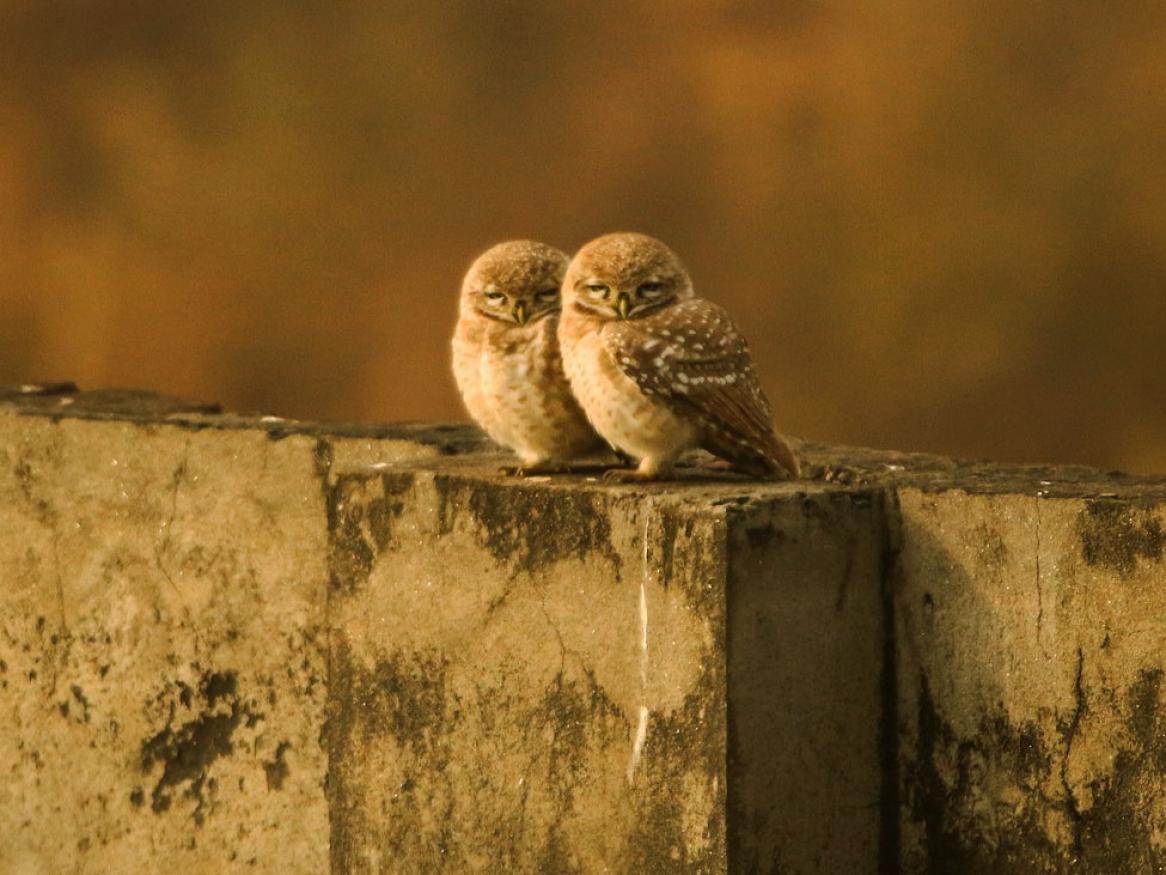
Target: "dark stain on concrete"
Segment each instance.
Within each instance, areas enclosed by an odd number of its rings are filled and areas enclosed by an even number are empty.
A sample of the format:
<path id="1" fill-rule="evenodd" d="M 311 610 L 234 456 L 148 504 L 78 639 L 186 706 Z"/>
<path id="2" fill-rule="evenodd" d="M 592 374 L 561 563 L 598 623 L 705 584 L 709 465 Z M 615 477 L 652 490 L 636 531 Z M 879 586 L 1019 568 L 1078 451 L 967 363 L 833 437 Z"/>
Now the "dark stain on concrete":
<path id="1" fill-rule="evenodd" d="M 1084 668 L 1084 649 L 1078 646 L 1076 656 L 1076 664 L 1074 680 L 1074 707 L 1070 713 L 1057 718 L 1057 730 L 1061 739 L 1061 751 L 1059 770 L 1059 779 L 1064 796 L 1063 809 L 1072 830 L 1071 841 L 1071 854 L 1075 857 L 1080 857 L 1082 842 L 1082 816 L 1076 793 L 1068 776 L 1068 769 L 1073 746 L 1076 741 L 1082 720 L 1088 711 L 1088 705 L 1083 684 Z"/>
<path id="2" fill-rule="evenodd" d="M 368 502 L 368 525 L 378 552 L 385 550 L 392 542 L 392 523 L 405 511 L 405 496 L 412 490 L 414 483 L 414 475 L 407 472 L 386 472 L 380 476 L 383 497 Z"/>
<path id="3" fill-rule="evenodd" d="M 375 543 L 365 533 L 363 524 L 366 514 L 366 502 L 361 493 L 364 480 L 350 476 L 338 478 L 335 485 L 329 489 L 327 506 L 328 514 L 330 553 L 329 561 L 330 579 L 333 589 L 355 590 L 366 581 L 375 561 L 376 553 Z"/>
<path id="4" fill-rule="evenodd" d="M 343 640 L 335 642 L 330 652 L 330 682 L 327 721 L 322 733 L 328 748 L 328 770 L 325 784 L 330 808 L 330 849 L 332 872 L 350 871 L 359 865 L 361 850 L 372 837 L 383 835 L 387 826 L 361 806 L 361 768 L 370 751 L 380 748 L 384 736 L 392 737 L 401 748 L 407 750 L 427 776 L 439 779 L 449 761 L 441 737 L 456 725 L 458 716 L 446 712 L 452 698 L 446 687 L 447 660 L 439 655 L 399 651 L 386 654 L 368 669 Z M 389 824 L 396 833 L 406 835 L 418 828 L 416 823 Z M 414 786 L 399 788 L 399 792 L 412 793 Z M 442 812 L 429 812 L 441 822 Z"/>
<path id="5" fill-rule="evenodd" d="M 1163 796 L 1154 794 L 1166 769 L 1166 712 L 1162 698 L 1162 669 L 1142 670 L 1125 695 L 1128 712 L 1127 727 L 1134 744 L 1116 752 L 1111 773 L 1093 784 L 1094 804 L 1080 815 L 1080 846 L 1082 859 L 1088 863 L 1088 871 L 1107 872 L 1166 872 L 1166 850 L 1154 842 L 1154 826 L 1151 817 L 1156 808 L 1160 811 Z"/>
<path id="6" fill-rule="evenodd" d="M 398 651 L 378 659 L 372 671 L 361 677 L 357 701 L 366 705 L 360 726 L 370 734 L 386 733 L 393 736 L 401 746 L 410 748 L 417 757 L 430 751 L 432 738 L 445 724 L 447 658 L 432 654 L 409 653 Z"/>
<path id="7" fill-rule="evenodd" d="M 27 461 L 20 461 L 15 466 L 13 470 L 23 496 L 28 504 L 32 506 L 39 522 L 43 525 L 51 527 L 56 524 L 57 514 L 47 500 L 36 496 L 36 476 L 32 468 Z"/>
<path id="8" fill-rule="evenodd" d="M 80 707 L 80 722 L 84 723 L 88 723 L 90 719 L 89 713 L 90 709 L 90 704 L 83 691 L 80 686 L 73 684 L 70 689 L 74 702 Z M 68 703 L 66 703 L 66 715 L 67 711 Z"/>
<path id="9" fill-rule="evenodd" d="M 577 794 L 595 778 L 590 769 L 599 750 L 629 750 L 631 728 L 626 714 L 609 698 L 593 674 L 564 652 L 564 665 L 543 689 L 529 699 L 506 683 L 472 687 L 453 683 L 449 658 L 438 652 L 390 651 L 368 665 L 341 640 L 333 644 L 327 739 L 329 758 L 327 790 L 331 812 L 331 858 L 333 871 L 360 871 L 369 847 L 408 871 L 529 871 L 567 873 L 583 871 L 571 846 L 570 821 L 577 812 Z M 718 748 L 708 746 L 701 735 L 716 731 L 716 720 L 703 717 L 703 696 L 685 704 L 683 719 L 661 718 L 648 737 L 643 789 L 635 795 L 644 802 L 643 834 L 638 840 L 645 860 L 663 828 L 676 846 L 684 821 L 675 799 L 680 780 L 698 751 L 709 768 L 724 769 Z M 462 725 L 468 719 L 470 726 L 497 735 L 529 757 L 521 773 L 524 782 L 512 809 L 502 809 L 492 821 L 485 823 L 475 794 L 491 794 L 482 807 L 493 811 L 500 782 L 490 762 L 454 760 Z M 402 763 L 402 783 L 392 789 L 393 815 L 368 808 L 366 763 L 382 761 L 387 750 Z M 669 859 L 655 860 L 645 871 L 707 871 L 691 853 L 689 865 L 676 870 Z"/>
<path id="10" fill-rule="evenodd" d="M 1116 752 L 1110 774 L 1091 782 L 1092 805 L 1081 811 L 1066 775 L 1067 765 L 1083 717 L 1089 713 L 1079 671 L 1075 708 L 1059 720 L 1052 740 L 1035 724 L 1009 725 L 1002 716 L 985 717 L 974 737 L 958 737 L 941 715 L 925 676 L 920 678 L 917 739 L 913 759 L 907 766 L 906 785 L 911 819 L 923 825 L 929 873 L 1025 873 L 1041 871 L 1148 872 L 1166 868 L 1166 852 L 1153 846 L 1153 798 L 1166 765 L 1166 717 L 1162 705 L 1162 670 L 1144 670 L 1123 696 L 1128 708 L 1123 717 L 1133 744 Z M 1051 840 L 1042 822 L 1049 809 L 1062 811 L 1073 833 L 1068 843 Z M 997 800 L 1002 785 L 1010 783 L 1021 799 L 1009 808 Z M 1062 785 L 1063 799 L 1048 799 L 1042 790 L 1050 783 Z M 991 817 L 986 814 L 985 800 L 995 803 Z"/>
<path id="11" fill-rule="evenodd" d="M 727 764 L 725 742 L 727 735 L 723 666 L 708 662 L 694 689 L 687 695 L 679 708 L 665 714 L 652 713 L 636 778 L 638 815 L 628 840 L 626 871 L 652 873 L 698 873 L 726 871 L 729 864 L 725 817 Z M 694 777 L 705 784 L 710 805 L 700 844 L 689 843 L 687 833 L 694 819 L 682 809 L 682 794 L 677 791 Z"/>
<path id="12" fill-rule="evenodd" d="M 331 588 L 352 592 L 360 587 L 367 579 L 379 554 L 392 545 L 393 523 L 405 509 L 404 495 L 413 487 L 413 474 L 405 472 L 394 472 L 377 475 L 356 473 L 342 475 L 332 484 L 326 471 L 331 457 L 325 457 L 317 466 L 326 469 L 321 476 L 325 498 L 330 549 L 329 566 Z"/>
<path id="13" fill-rule="evenodd" d="M 661 513 L 661 532 L 659 548 L 660 554 L 660 566 L 661 582 L 665 589 L 669 588 L 673 581 L 676 564 L 677 540 L 681 533 L 686 537 L 691 537 L 693 532 L 693 521 L 691 517 L 683 518 L 674 513 Z"/>
<path id="14" fill-rule="evenodd" d="M 656 523 L 649 534 L 649 562 L 656 578 L 667 589 L 675 589 L 684 595 L 685 602 L 696 615 L 711 620 L 723 613 L 724 589 L 719 586 L 708 586 L 708 581 L 725 579 L 727 564 L 727 525 L 724 517 L 698 517 L 686 508 L 674 506 L 657 506 L 650 521 Z"/>
<path id="15" fill-rule="evenodd" d="M 561 669 L 525 720 L 526 747 L 535 751 L 535 761 L 540 767 L 545 758 L 546 780 L 554 805 L 552 821 L 546 831 L 546 840 L 536 854 L 539 863 L 538 871 L 572 873 L 583 871 L 570 853 L 562 828 L 562 822 L 573 809 L 576 789 L 588 779 L 587 764 L 595 746 L 605 747 L 618 742 L 629 727 L 626 716 L 606 694 L 591 672 L 585 670 L 581 677 L 569 677 Z"/>
<path id="16" fill-rule="evenodd" d="M 439 519 L 443 534 L 451 531 L 459 515 L 466 511 L 475 523 L 474 536 L 499 562 L 512 563 L 516 569 L 531 572 L 559 560 L 573 556 L 583 560 L 599 555 L 605 557 L 618 573 L 622 560 L 613 547 L 607 509 L 599 505 L 606 499 L 601 495 L 590 492 L 561 490 L 536 484 L 469 479 L 439 474 L 435 479 L 439 500 Z"/>
<path id="17" fill-rule="evenodd" d="M 151 794 L 151 809 L 159 814 L 171 808 L 173 794 L 179 785 L 188 784 L 183 794 L 196 801 L 194 816 L 196 824 L 201 825 L 213 807 L 215 781 L 208 772 L 216 760 L 233 752 L 232 735 L 244 719 L 250 723 L 260 717 L 247 702 L 240 700 L 237 691 L 237 679 L 233 672 L 205 672 L 199 685 L 197 706 L 202 710 L 194 718 L 174 727 L 175 703 L 171 700 L 168 726 L 141 743 L 141 762 L 143 773 L 152 773 L 155 763 L 162 764 L 162 772 Z"/>
<path id="18" fill-rule="evenodd" d="M 291 746 L 289 741 L 283 740 L 277 746 L 273 760 L 263 763 L 268 790 L 280 790 L 289 774 L 289 769 L 286 759 L 286 754 Z"/>
<path id="19" fill-rule="evenodd" d="M 315 443 L 313 449 L 313 463 L 314 473 L 321 486 L 324 497 L 327 499 L 328 481 L 334 461 L 334 449 L 332 445 L 327 439 L 320 437 Z"/>
<path id="20" fill-rule="evenodd" d="M 1166 532 L 1151 510 L 1137 507 L 1125 502 L 1100 500 L 1088 501 L 1078 520 L 1078 529 L 1083 557 L 1088 564 L 1114 569 L 1124 578 L 1130 576 L 1136 568 L 1139 558 L 1151 561 L 1160 561 L 1166 549 Z"/>
<path id="21" fill-rule="evenodd" d="M 757 550 L 766 549 L 770 544 L 775 542 L 779 544 L 787 538 L 786 533 L 770 524 L 748 526 L 745 530 L 746 537 L 750 547 Z"/>
<path id="22" fill-rule="evenodd" d="M 1010 726 L 1002 717 L 984 717 L 976 737 L 960 739 L 940 714 L 926 677 L 920 676 L 917 735 L 913 761 L 905 769 L 906 800 L 911 819 L 923 824 L 928 873 L 955 875 L 977 873 L 1027 873 L 1064 865 L 1066 849 L 1055 846 L 1045 833 L 1042 821 L 1048 802 L 1041 796 L 1041 787 L 1055 775 L 1052 753 L 1037 725 Z M 989 773 L 1004 777 L 1020 791 L 1023 801 L 1009 812 L 999 807 L 995 818 L 986 821 L 982 802 Z"/>
<path id="23" fill-rule="evenodd" d="M 1008 548 L 999 531 L 985 523 L 981 523 L 972 530 L 972 542 L 983 565 L 988 570 L 997 571 L 1002 568 L 1008 558 Z"/>
<path id="24" fill-rule="evenodd" d="M 880 529 L 879 582 L 882 646 L 879 686 L 880 707 L 877 740 L 880 773 L 879 808 L 878 870 L 883 875 L 893 875 L 898 872 L 901 852 L 899 737 L 899 678 L 895 595 L 900 574 L 901 528 L 901 514 L 897 494 L 891 492 L 881 494 L 879 520 Z M 848 564 L 853 558 L 853 546 Z"/>

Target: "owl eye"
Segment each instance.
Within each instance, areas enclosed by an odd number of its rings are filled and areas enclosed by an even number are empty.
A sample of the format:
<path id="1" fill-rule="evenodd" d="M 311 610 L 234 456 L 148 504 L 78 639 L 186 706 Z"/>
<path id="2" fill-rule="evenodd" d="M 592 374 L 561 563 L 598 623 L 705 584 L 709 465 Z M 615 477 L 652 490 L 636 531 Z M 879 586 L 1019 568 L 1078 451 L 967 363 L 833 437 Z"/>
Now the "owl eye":
<path id="1" fill-rule="evenodd" d="M 542 290 L 536 294 L 536 299 L 541 303 L 550 303 L 558 299 L 559 291 L 557 288 Z"/>
<path id="2" fill-rule="evenodd" d="M 503 304 L 506 300 L 506 295 L 502 293 L 494 291 L 486 292 L 484 296 L 491 305 L 496 306 Z"/>
<path id="3" fill-rule="evenodd" d="M 591 283 L 586 286 L 589 296 L 606 299 L 609 293 L 609 288 L 607 285 L 598 283 Z"/>
<path id="4" fill-rule="evenodd" d="M 658 281 L 648 281 L 640 284 L 637 289 L 637 293 L 642 297 L 651 298 L 659 296 L 663 288 L 663 283 Z"/>

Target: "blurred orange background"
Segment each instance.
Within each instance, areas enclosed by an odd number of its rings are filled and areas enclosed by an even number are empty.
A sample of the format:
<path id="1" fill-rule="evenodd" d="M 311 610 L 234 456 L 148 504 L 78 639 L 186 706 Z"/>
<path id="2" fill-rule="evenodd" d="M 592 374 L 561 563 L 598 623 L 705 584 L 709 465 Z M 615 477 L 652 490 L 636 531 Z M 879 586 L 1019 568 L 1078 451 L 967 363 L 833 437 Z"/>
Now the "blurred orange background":
<path id="1" fill-rule="evenodd" d="M 463 418 L 447 361 L 460 277 L 476 253 L 502 238 L 533 237 L 570 249 L 605 230 L 641 230 L 663 238 L 685 258 L 701 293 L 726 305 L 746 330 L 784 431 L 816 439 L 1018 461 L 1074 461 L 1146 472 L 1166 472 L 1166 6 L 1158 2 L 980 4 L 898 0 L 878 2 L 507 3 L 55 2 L 0 0 L 0 384 L 70 378 L 86 387 L 139 386 L 298 418 L 390 420 Z"/>

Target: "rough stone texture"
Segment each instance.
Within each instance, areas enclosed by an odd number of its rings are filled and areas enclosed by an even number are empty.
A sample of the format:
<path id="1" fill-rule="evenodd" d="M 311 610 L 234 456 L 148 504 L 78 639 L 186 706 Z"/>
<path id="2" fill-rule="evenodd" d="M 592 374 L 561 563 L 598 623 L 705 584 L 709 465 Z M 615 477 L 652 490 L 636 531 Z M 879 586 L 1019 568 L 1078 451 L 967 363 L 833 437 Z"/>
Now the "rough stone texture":
<path id="1" fill-rule="evenodd" d="M 343 477 L 335 484 L 337 516 L 333 548 L 332 677 L 329 742 L 333 869 L 346 872 L 380 872 L 389 860 L 408 861 L 407 871 L 573 872 L 629 871 L 667 864 L 671 872 L 724 870 L 725 732 L 723 602 L 714 582 L 725 578 L 721 518 L 699 510 L 678 514 L 670 501 L 640 502 L 603 492 L 537 484 L 502 484 L 473 475 L 420 473 Z M 634 754 L 641 710 L 646 708 L 641 755 Z"/>
<path id="2" fill-rule="evenodd" d="M 1166 500 L 1106 498 L 1050 499 L 1034 495 L 943 493 L 901 490 L 902 545 L 896 601 L 901 729 L 900 756 L 904 795 L 904 859 L 906 871 L 920 871 L 940 860 L 952 872 L 1166 872 L 1166 692 L 1161 685 L 1166 656 Z"/>
<path id="3" fill-rule="evenodd" d="M 472 430 L 454 426 L 332 426 L 218 413 L 216 407 L 139 393 L 82 393 L 68 384 L 0 391 L 0 774 L 0 872 L 191 872 L 1153 872 L 1166 868 L 1166 481 L 1072 468 L 1004 467 L 904 454 L 804 445 L 810 479 L 761 485 L 696 467 L 675 484 L 605 485 L 591 472 L 516 481 L 497 474 L 505 460 Z"/>
<path id="4" fill-rule="evenodd" d="M 266 871 L 286 871 L 270 855 L 299 861 L 306 873 L 327 866 L 327 813 L 320 788 L 327 762 L 317 742 L 327 688 L 324 619 L 327 543 L 323 496 L 313 478 L 287 476 L 293 470 L 311 471 L 313 442 L 301 439 L 273 443 L 262 432 L 240 432 L 228 443 L 216 434 L 154 425 L 0 416 L 0 706 L 5 728 L 0 738 L 0 872 L 140 872 L 163 866 L 186 872 L 214 872 L 264 859 Z"/>

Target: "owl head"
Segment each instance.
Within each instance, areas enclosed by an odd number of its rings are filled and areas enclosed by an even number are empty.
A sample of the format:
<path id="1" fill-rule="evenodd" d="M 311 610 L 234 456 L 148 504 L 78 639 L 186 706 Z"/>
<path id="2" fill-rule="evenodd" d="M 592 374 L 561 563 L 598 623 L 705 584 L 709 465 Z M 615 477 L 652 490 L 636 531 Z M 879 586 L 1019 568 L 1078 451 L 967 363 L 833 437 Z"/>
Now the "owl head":
<path id="1" fill-rule="evenodd" d="M 641 318 L 679 301 L 692 297 L 694 293 L 689 275 L 673 251 L 655 238 L 637 233 L 613 233 L 595 239 L 585 245 L 572 260 L 563 285 L 564 303 L 572 312 L 604 320 Z"/>
<path id="2" fill-rule="evenodd" d="M 560 310 L 560 288 L 569 260 L 566 254 L 543 243 L 527 240 L 516 240 L 497 244 L 479 256 L 472 264 L 463 281 L 460 302 L 460 312 L 463 317 L 475 317 L 523 326 Z"/>

